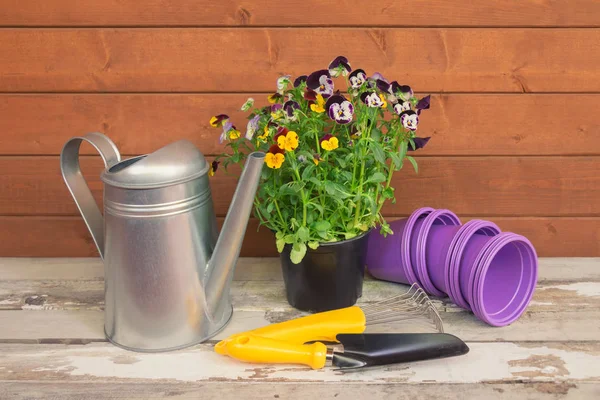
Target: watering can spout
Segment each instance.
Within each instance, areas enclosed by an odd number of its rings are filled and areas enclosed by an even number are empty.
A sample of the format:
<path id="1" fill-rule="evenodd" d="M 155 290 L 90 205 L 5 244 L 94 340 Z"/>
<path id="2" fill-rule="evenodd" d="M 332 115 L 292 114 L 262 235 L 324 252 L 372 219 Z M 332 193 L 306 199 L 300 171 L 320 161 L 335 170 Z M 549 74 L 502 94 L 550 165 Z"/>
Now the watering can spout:
<path id="1" fill-rule="evenodd" d="M 233 275 L 233 271 L 239 256 L 244 236 L 254 203 L 254 198 L 256 193 L 264 162 L 265 154 L 261 152 L 253 152 L 248 157 L 241 176 L 211 258 L 208 263 L 205 275 L 205 290 L 207 298 L 208 308 L 213 315 L 220 314 L 217 309 L 223 305 L 228 304 L 229 288 Z"/>

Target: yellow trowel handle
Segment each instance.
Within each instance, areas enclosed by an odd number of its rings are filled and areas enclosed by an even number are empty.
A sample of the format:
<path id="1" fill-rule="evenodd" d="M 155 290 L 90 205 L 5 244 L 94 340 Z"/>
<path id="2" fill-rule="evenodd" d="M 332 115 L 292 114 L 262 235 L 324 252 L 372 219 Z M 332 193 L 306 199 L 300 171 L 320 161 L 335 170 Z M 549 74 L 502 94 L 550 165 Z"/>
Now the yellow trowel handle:
<path id="1" fill-rule="evenodd" d="M 324 367 L 326 360 L 327 347 L 322 343 L 318 342 L 308 345 L 300 345 L 274 339 L 258 336 L 251 334 L 239 334 L 226 342 L 226 352 L 231 357 L 242 361 L 256 363 L 274 363 L 297 364 L 307 365 L 314 369 L 319 369 Z"/>
<path id="2" fill-rule="evenodd" d="M 356 306 L 330 311 L 318 313 L 295 319 L 267 326 L 243 333 L 275 339 L 288 342 L 294 344 L 303 344 L 310 341 L 321 341 L 336 342 L 336 336 L 341 333 L 362 333 L 365 329 L 365 316 L 363 311 Z M 226 339 L 218 343 L 215 347 L 215 351 L 220 354 L 226 354 L 226 347 L 227 341 L 240 335 L 242 333 L 233 335 Z"/>

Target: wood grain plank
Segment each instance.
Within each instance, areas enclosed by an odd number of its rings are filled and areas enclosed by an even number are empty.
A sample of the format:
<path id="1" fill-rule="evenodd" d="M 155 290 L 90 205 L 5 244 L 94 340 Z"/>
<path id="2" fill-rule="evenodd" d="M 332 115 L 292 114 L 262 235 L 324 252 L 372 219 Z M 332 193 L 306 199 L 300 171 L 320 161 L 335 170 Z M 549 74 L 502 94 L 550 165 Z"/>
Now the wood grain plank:
<path id="1" fill-rule="evenodd" d="M 378 71 L 392 79 L 407 83 L 419 92 L 596 92 L 600 90 L 600 80 L 597 66 L 600 62 L 600 30 L 580 29 L 453 29 L 431 28 L 415 29 L 359 28 L 225 29 L 217 28 L 195 29 L 7 29 L 0 30 L 0 91 L 19 92 L 76 91 L 126 91 L 193 92 L 273 91 L 278 74 L 288 73 L 297 76 L 325 67 L 338 54 L 345 54 L 355 66 L 365 69 L 369 74 Z"/>
<path id="2" fill-rule="evenodd" d="M 0 281 L 0 310 L 102 310 L 104 306 L 104 280 L 64 280 L 53 279 L 45 280 L 37 279 L 35 280 Z M 590 312 L 600 309 L 600 282 L 596 282 L 579 280 L 575 282 L 544 282 L 538 283 L 532 302 L 527 310 L 533 313 L 542 312 Z M 234 281 L 231 288 L 232 301 L 237 310 L 248 311 L 263 309 L 289 312 L 291 308 L 286 298 L 282 281 L 251 281 Z M 363 286 L 364 294 L 358 304 L 366 304 L 384 300 L 408 292 L 408 286 L 366 278 Z M 432 299 L 439 312 L 466 312 L 453 304 L 449 298 Z M 241 265 L 236 269 L 244 269 Z"/>
<path id="3" fill-rule="evenodd" d="M 98 253 L 83 221 L 80 217 L 0 216 L 0 257 L 97 257 Z M 539 256 L 546 257 L 600 257 L 600 218 L 537 218 L 525 217 L 521 218 L 489 217 L 482 217 L 494 221 L 504 230 L 521 234 L 529 238 L 535 246 Z M 266 257 L 277 256 L 274 237 L 270 232 L 263 228 L 256 232 L 257 220 L 251 220 L 244 242 L 241 254 L 247 257 Z M 461 220 L 465 222 L 473 217 L 465 217 Z"/>
<path id="4" fill-rule="evenodd" d="M 360 0 L 335 8 L 335 12 L 314 12 L 324 4 L 316 0 L 292 0 L 276 3 L 265 0 L 227 0 L 216 2 L 192 0 L 148 0 L 143 3 L 133 0 L 107 0 L 100 3 L 94 0 L 56 0 L 51 3 L 41 3 L 13 0 L 3 0 L 3 12 L 0 16 L 0 26 L 182 26 L 374 26 L 481 26 L 598 26 L 600 21 L 596 17 L 600 11 L 598 3 L 593 0 L 563 0 L 548 2 L 529 0 L 507 3 L 500 0 L 474 0 L 467 3 L 452 4 L 441 0 L 414 0 L 409 8 L 393 1 L 378 2 L 376 7 L 369 0 Z"/>
<path id="5" fill-rule="evenodd" d="M 273 382 L 207 382 L 181 384 L 181 382 L 117 383 L 111 380 L 101 381 L 55 381 L 49 382 L 25 381 L 1 381 L 0 386 L 0 397 L 16 400 L 29 400 L 39 398 L 59 398 L 63 400 L 80 400 L 84 398 L 92 397 L 97 400 L 114 400 L 117 396 L 129 399 L 160 399 L 185 400 L 201 398 L 231 400 L 243 399 L 248 400 L 263 400 L 267 398 L 295 399 L 322 398 L 385 400 L 392 398 L 418 400 L 426 400 L 434 398 L 442 398 L 446 400 L 482 399 L 489 400 L 523 399 L 534 400 L 554 399 L 569 400 L 596 400 L 600 392 L 600 384 L 588 382 L 550 381 L 541 383 L 494 382 L 475 384 L 437 384 L 410 385 L 388 382 L 379 384 L 318 382 L 303 385 Z"/>
<path id="6" fill-rule="evenodd" d="M 316 370 L 301 366 L 245 363 L 215 353 L 210 345 L 199 345 L 191 349 L 175 352 L 153 354 L 128 352 L 106 343 L 93 343 L 85 345 L 2 345 L 2 364 L 5 368 L 0 370 L 0 379 L 7 381 L 71 381 L 110 380 L 114 383 L 144 382 L 149 383 L 159 380 L 184 384 L 188 382 L 234 381 L 239 382 L 284 382 L 297 384 L 319 382 L 343 382 L 349 386 L 357 383 L 370 384 L 403 383 L 407 386 L 427 384 L 435 386 L 441 383 L 474 383 L 497 382 L 541 383 L 551 381 L 578 383 L 582 382 L 600 383 L 600 370 L 589 367 L 600 362 L 600 346 L 597 342 L 578 344 L 544 342 L 535 344 L 534 343 L 468 343 L 471 352 L 460 357 L 411 363 L 384 368 L 364 369 L 357 373 L 341 373 L 331 368 Z"/>
<path id="7" fill-rule="evenodd" d="M 8 258 L 0 257 L 0 275 L 4 281 L 38 280 L 76 280 L 83 281 L 104 279 L 104 267 L 100 258 L 96 257 L 43 258 L 31 257 Z M 595 282 L 600 281 L 600 258 L 572 257 L 542 257 L 538 259 L 539 267 L 538 283 L 564 282 L 577 282 L 582 281 Z M 238 260 L 234 275 L 234 281 L 282 281 L 280 262 L 277 257 L 242 257 Z"/>
<path id="8" fill-rule="evenodd" d="M 583 157 L 419 157 L 419 174 L 408 166 L 394 175 L 392 186 L 396 188 L 397 204 L 387 204 L 383 209 L 383 215 L 408 215 L 414 210 L 425 205 L 437 208 L 446 208 L 463 215 L 500 216 L 600 216 L 600 157 Z M 0 185 L 6 189 L 0 192 L 0 215 L 79 215 L 61 176 L 58 156 L 22 157 L 0 157 Z M 225 216 L 236 186 L 236 169 L 232 167 L 230 175 L 221 172 L 210 179 L 215 209 L 218 216 Z M 102 186 L 99 176 L 103 164 L 99 156 L 85 156 L 80 159 L 83 172 L 89 179 L 89 185 L 99 203 L 102 197 Z"/>
<path id="9" fill-rule="evenodd" d="M 113 140 L 123 154 L 147 154 L 177 139 L 187 139 L 194 143 L 207 155 L 220 153 L 225 149 L 217 142 L 220 131 L 209 126 L 208 121 L 213 114 L 227 113 L 236 124 L 244 126 L 247 114 L 239 111 L 239 107 L 251 95 L 259 106 L 267 105 L 266 94 L 253 93 L 249 94 L 184 94 L 96 95 L 88 94 L 0 95 L 0 154 L 58 155 L 69 137 L 93 131 L 103 132 Z M 421 118 L 419 135 L 434 137 L 420 155 L 600 155 L 600 119 L 591 110 L 600 108 L 600 95 L 537 95 L 451 94 L 433 96 L 431 109 Z M 84 154 L 95 154 L 90 145 L 82 149 Z"/>

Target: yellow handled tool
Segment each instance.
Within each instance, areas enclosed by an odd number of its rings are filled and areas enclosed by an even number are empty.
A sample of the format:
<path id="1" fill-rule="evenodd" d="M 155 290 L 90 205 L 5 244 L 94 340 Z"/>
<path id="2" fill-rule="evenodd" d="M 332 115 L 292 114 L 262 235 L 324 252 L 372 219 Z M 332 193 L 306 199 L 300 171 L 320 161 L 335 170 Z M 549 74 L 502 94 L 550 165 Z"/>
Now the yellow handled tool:
<path id="1" fill-rule="evenodd" d="M 216 344 L 215 349 L 216 352 L 223 355 L 228 354 L 227 342 L 241 335 L 251 335 L 274 339 L 300 345 L 310 341 L 319 341 L 336 342 L 336 336 L 341 333 L 363 333 L 366 327 L 366 320 L 365 315 L 361 308 L 357 306 L 351 307 L 309 315 L 307 316 L 267 326 L 250 331 L 233 335 L 226 339 Z"/>
<path id="2" fill-rule="evenodd" d="M 225 345 L 227 354 L 231 357 L 243 361 L 257 363 L 272 363 L 301 364 L 309 366 L 314 369 L 319 369 L 324 367 L 326 362 L 327 348 L 323 343 L 317 342 L 312 344 L 306 345 L 290 343 L 285 341 L 248 334 L 238 334 L 228 340 Z"/>

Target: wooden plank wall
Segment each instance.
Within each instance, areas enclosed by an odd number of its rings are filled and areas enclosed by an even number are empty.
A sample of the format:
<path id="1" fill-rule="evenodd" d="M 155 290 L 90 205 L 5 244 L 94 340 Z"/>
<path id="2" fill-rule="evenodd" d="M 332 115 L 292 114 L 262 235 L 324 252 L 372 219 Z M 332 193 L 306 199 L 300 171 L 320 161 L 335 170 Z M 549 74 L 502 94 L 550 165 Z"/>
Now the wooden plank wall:
<path id="1" fill-rule="evenodd" d="M 72 136 L 100 130 L 112 138 L 125 156 L 146 153 L 179 138 L 189 138 L 210 156 L 220 151 L 216 131 L 206 125 L 211 115 L 222 111 L 241 119 L 237 109 L 249 95 L 263 101 L 281 73 L 304 74 L 325 66 L 335 55 L 347 55 L 354 66 L 408 83 L 419 93 L 433 93 L 432 109 L 424 116 L 420 132 L 433 137 L 426 150 L 419 153 L 420 175 L 405 170 L 396 177 L 398 203 L 384 208 L 390 218 L 403 217 L 419 206 L 447 207 L 466 219 L 491 218 L 504 229 L 528 235 L 542 256 L 600 256 L 600 2 L 593 0 L 520 1 L 480 0 L 465 2 L 438 0 L 333 2 L 310 0 L 269 1 L 265 0 L 103 0 L 0 0 L 0 256 L 93 256 L 97 253 L 60 176 L 59 155 L 63 143 Z M 272 238 L 264 228 L 256 233 L 256 221 L 251 221 L 243 252 L 247 256 L 276 255 Z M 212 181 L 217 210 L 221 222 L 234 188 L 234 180 L 221 175 Z M 99 158 L 90 147 L 84 147 L 83 167 L 95 195 L 100 199 Z"/>

